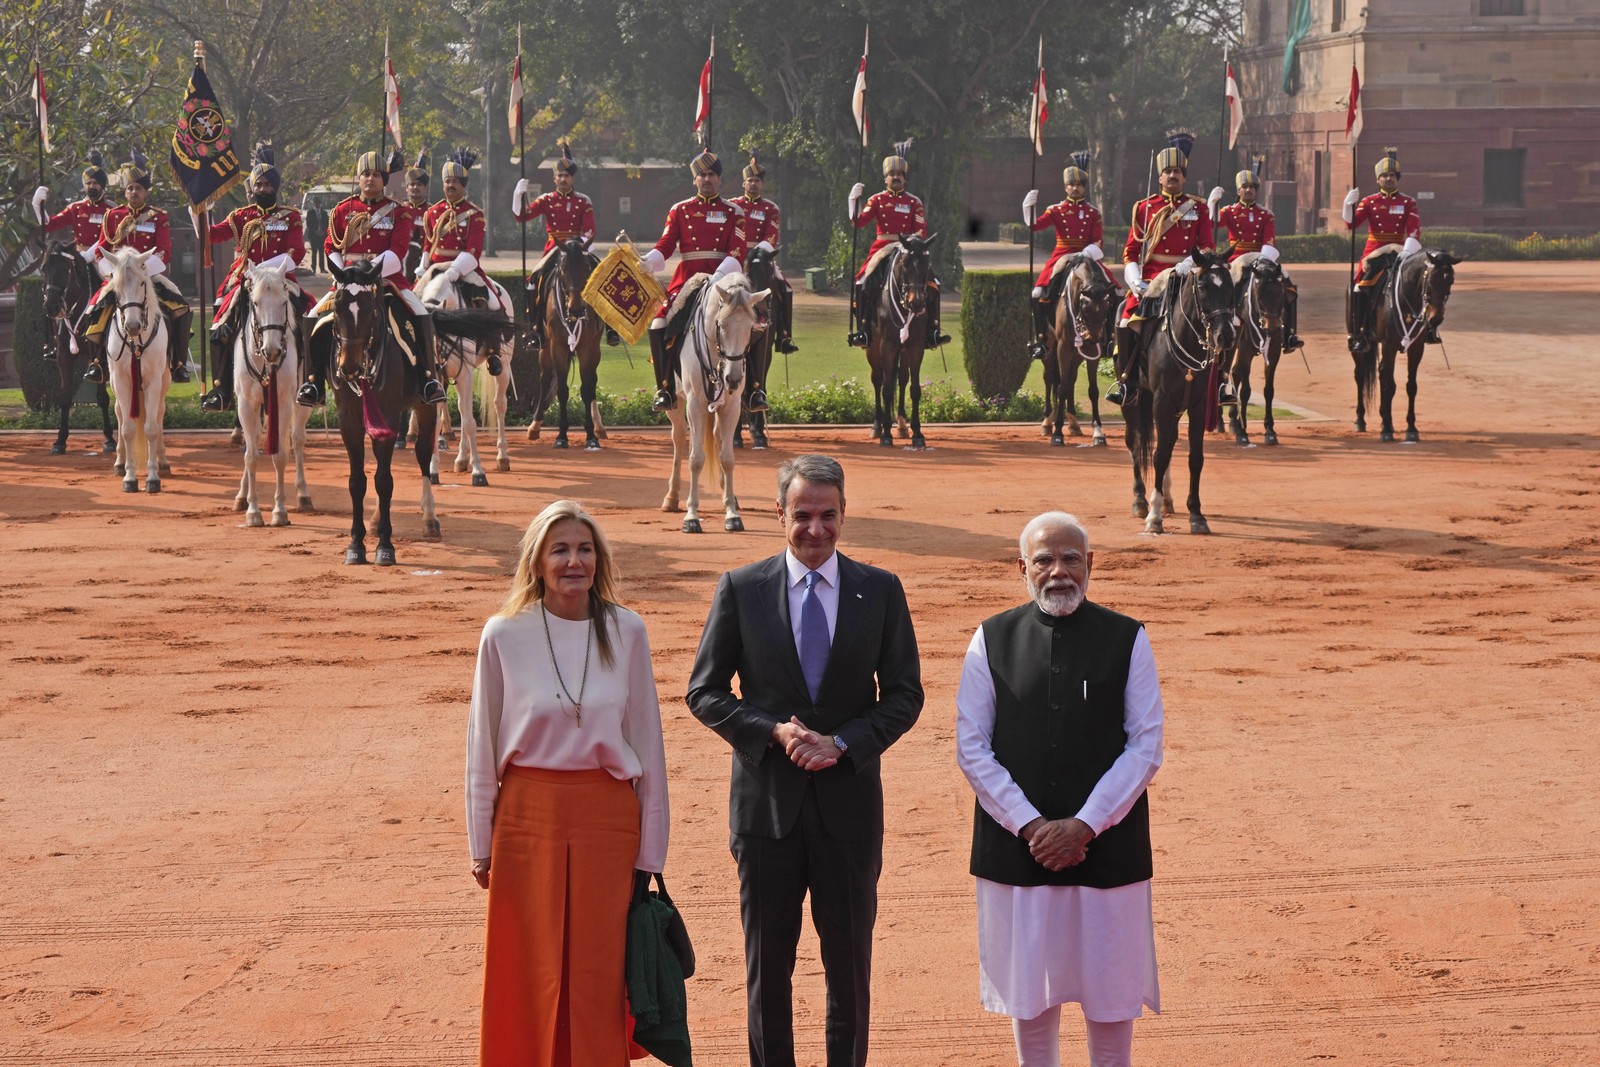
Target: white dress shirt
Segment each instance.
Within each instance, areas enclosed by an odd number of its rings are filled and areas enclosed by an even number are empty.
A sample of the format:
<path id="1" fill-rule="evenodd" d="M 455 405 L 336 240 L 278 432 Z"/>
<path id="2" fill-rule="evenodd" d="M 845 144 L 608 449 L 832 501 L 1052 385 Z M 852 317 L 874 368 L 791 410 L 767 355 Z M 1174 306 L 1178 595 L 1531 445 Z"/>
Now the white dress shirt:
<path id="1" fill-rule="evenodd" d="M 836 627 L 839 598 L 839 557 L 836 551 L 816 569 L 820 578 L 814 587 L 826 617 L 830 646 Z M 792 633 L 797 653 L 801 647 L 801 627 L 803 604 L 806 594 L 806 579 L 809 569 L 794 556 L 791 550 L 785 549 L 788 582 L 787 591 Z"/>

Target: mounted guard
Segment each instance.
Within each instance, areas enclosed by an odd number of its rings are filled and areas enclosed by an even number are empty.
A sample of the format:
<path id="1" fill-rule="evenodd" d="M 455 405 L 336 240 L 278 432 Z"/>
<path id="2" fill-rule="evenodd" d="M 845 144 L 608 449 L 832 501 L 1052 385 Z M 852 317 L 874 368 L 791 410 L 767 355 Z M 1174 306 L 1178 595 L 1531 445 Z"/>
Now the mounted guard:
<path id="1" fill-rule="evenodd" d="M 714 281 L 729 273 L 742 271 L 742 260 L 747 248 L 742 212 L 735 204 L 719 196 L 723 166 L 718 156 L 707 148 L 689 163 L 697 195 L 671 206 L 659 241 L 640 258 L 650 273 L 660 273 L 675 250 L 681 257 L 666 289 L 666 297 L 648 331 L 657 389 L 653 403 L 654 410 L 670 410 L 674 405 L 675 358 L 691 313 L 706 282 L 694 280 L 704 275 Z"/>
<path id="2" fill-rule="evenodd" d="M 405 278 L 415 286 L 418 274 L 424 265 L 424 218 L 431 205 L 430 197 L 431 163 L 429 154 L 425 149 L 418 153 L 412 166 L 406 170 L 406 200 L 403 205 L 412 218 L 413 226 L 404 265 Z"/>
<path id="3" fill-rule="evenodd" d="M 1275 217 L 1271 211 L 1257 202 L 1266 156 L 1258 155 L 1253 158 L 1251 169 L 1238 171 L 1235 175 L 1238 202 L 1216 210 L 1222 194 L 1220 188 L 1214 190 L 1208 206 L 1227 234 L 1230 242 L 1228 257 L 1230 263 L 1238 264 L 1242 257 L 1251 256 L 1279 263 L 1279 254 L 1276 246 Z M 1283 277 L 1287 301 L 1284 306 L 1282 350 L 1291 352 L 1304 346 L 1297 332 L 1298 313 L 1297 288 L 1285 269 Z"/>
<path id="4" fill-rule="evenodd" d="M 169 339 L 168 361 L 174 383 L 188 382 L 188 349 L 193 313 L 186 297 L 164 272 L 172 256 L 170 225 L 166 212 L 148 204 L 151 177 L 144 154 L 133 148 L 129 161 L 120 168 L 126 203 L 106 210 L 96 250 L 96 265 L 102 277 L 109 278 L 112 267 L 106 256 L 127 247 L 144 254 L 145 270 L 149 274 L 168 325 Z M 85 312 L 85 339 L 91 343 L 90 364 L 85 377 L 98 384 L 107 382 L 103 336 L 115 308 L 115 297 L 108 285 L 103 285 Z"/>
<path id="5" fill-rule="evenodd" d="M 1116 331 L 1114 361 L 1117 380 L 1105 396 L 1108 402 L 1125 405 L 1142 356 L 1144 321 L 1158 320 L 1164 311 L 1166 290 L 1173 277 L 1183 278 L 1193 273 L 1196 255 L 1214 252 L 1214 229 L 1206 201 L 1184 192 L 1189 156 L 1195 136 L 1187 130 L 1173 130 L 1168 135 L 1169 147 L 1160 151 L 1156 158 L 1161 192 L 1135 203 L 1124 251 L 1124 275 L 1129 291 Z M 1224 402 L 1232 402 L 1231 392 L 1224 381 Z"/>
<path id="6" fill-rule="evenodd" d="M 462 147 L 450 156 L 440 170 L 444 198 L 430 207 L 423 218 L 424 266 L 416 281 L 420 290 L 433 275 L 442 273 L 448 282 L 456 286 L 462 307 L 506 312 L 499 294 L 482 270 L 480 261 L 486 238 L 486 218 L 483 210 L 465 197 L 471 168 L 477 161 L 476 154 Z M 490 377 L 498 377 L 503 367 L 499 354 L 492 352 L 485 358 Z"/>
<path id="7" fill-rule="evenodd" d="M 396 328 L 402 348 L 422 376 L 422 401 L 427 404 L 442 403 L 447 398 L 437 366 L 434 330 L 430 312 L 403 277 L 403 257 L 409 245 L 413 221 L 404 206 L 383 192 L 387 176 L 402 164 L 397 152 L 385 162 L 376 151 L 361 154 L 356 167 L 359 192 L 338 203 L 331 213 L 325 248 L 331 266 L 344 269 L 358 259 L 369 259 L 376 265 L 389 314 L 380 318 L 385 328 Z M 307 376 L 296 396 L 297 404 L 314 407 L 324 403 L 323 377 L 327 371 L 317 356 L 322 347 L 312 343 L 306 365 Z M 312 338 L 334 326 L 332 313 L 337 284 L 313 311 Z"/>
<path id="8" fill-rule="evenodd" d="M 896 153 L 884 158 L 882 166 L 885 188 L 860 205 L 865 186 L 858 182 L 852 187 L 848 200 L 848 216 L 857 229 L 876 224 L 875 238 L 856 276 L 851 298 L 858 330 L 847 338 L 850 345 L 865 348 L 869 343 L 870 326 L 884 279 L 884 264 L 902 236 L 929 238 L 925 212 L 921 199 L 905 191 L 909 165 L 905 157 L 912 142 L 908 140 L 896 145 Z M 934 346 L 946 344 L 952 339 L 940 329 L 940 282 L 930 273 L 928 284 L 929 314 L 927 318 L 927 345 Z"/>
<path id="9" fill-rule="evenodd" d="M 106 187 L 109 183 L 102 155 L 96 150 L 91 150 L 88 157 L 89 165 L 82 171 L 81 178 L 84 196 L 68 204 L 55 214 L 47 214 L 44 206 L 50 194 L 50 188 L 42 185 L 35 190 L 32 200 L 33 206 L 41 227 L 46 233 L 70 229 L 79 254 L 89 263 L 95 262 L 94 250 L 99 242 L 106 212 L 112 206 L 105 198 Z"/>
<path id="10" fill-rule="evenodd" d="M 578 169 L 568 143 L 563 140 L 560 144 L 560 153 L 552 165 L 554 189 L 528 202 L 529 183 L 526 178 L 519 179 L 513 194 L 513 216 L 520 222 L 544 219 L 547 237 L 540 260 L 533 265 L 526 281 L 532 309 L 544 307 L 548 283 L 559 258 L 554 253 L 560 244 L 574 239 L 589 243 L 595 236 L 595 221 L 592 202 L 586 195 L 575 191 L 575 177 Z M 543 317 L 536 313 L 531 315 L 529 324 L 534 346 L 542 350 L 546 344 Z M 620 344 L 620 339 L 612 328 L 606 326 L 606 340 L 609 345 Z M 591 260 L 598 261 L 591 253 Z"/>
<path id="11" fill-rule="evenodd" d="M 234 242 L 234 259 L 218 289 L 210 336 L 214 386 L 201 400 L 202 409 L 221 412 L 233 408 L 233 344 L 247 312 L 246 274 L 251 266 L 261 264 L 286 271 L 285 279 L 292 290 L 297 329 L 311 302 L 293 273 L 307 252 L 301 211 L 277 204 L 281 181 L 271 143 L 256 144 L 249 179 L 252 203 L 236 209 L 210 228 L 210 243 Z"/>
<path id="12" fill-rule="evenodd" d="M 1401 174 L 1397 148 L 1387 147 L 1384 158 L 1374 166 L 1379 192 L 1362 198 L 1358 189 L 1350 189 L 1343 203 L 1342 218 L 1351 232 L 1364 223 L 1368 226 L 1367 242 L 1354 276 L 1350 308 L 1348 347 L 1353 354 L 1369 352 L 1375 343 L 1377 303 L 1387 271 L 1401 258 L 1420 250 L 1421 224 L 1417 201 L 1398 191 Z M 1424 328 L 1423 343 L 1438 343 L 1436 328 L 1430 325 Z"/>
<path id="13" fill-rule="evenodd" d="M 1023 220 L 1036 232 L 1055 228 L 1056 244 L 1038 276 L 1031 294 L 1035 337 L 1030 349 L 1031 359 L 1044 360 L 1046 352 L 1046 341 L 1055 303 L 1059 298 L 1066 279 L 1065 265 L 1071 256 L 1082 254 L 1099 263 L 1110 281 L 1115 279 L 1103 265 L 1103 220 L 1100 211 L 1086 200 L 1091 153 L 1085 149 L 1072 153 L 1073 163 L 1063 170 L 1065 199 L 1037 214 L 1038 190 L 1030 190 L 1023 200 Z"/>
<path id="14" fill-rule="evenodd" d="M 742 171 L 743 195 L 735 201 L 745 216 L 746 255 L 750 249 L 758 248 L 775 257 L 781 242 L 781 211 L 777 204 L 764 196 L 766 170 L 753 150 L 750 161 Z M 774 348 L 785 355 L 799 351 L 792 339 L 793 307 L 793 290 L 785 275 L 773 259 L 776 281 L 770 300 Z M 752 381 L 752 391 L 759 393 L 764 383 Z"/>

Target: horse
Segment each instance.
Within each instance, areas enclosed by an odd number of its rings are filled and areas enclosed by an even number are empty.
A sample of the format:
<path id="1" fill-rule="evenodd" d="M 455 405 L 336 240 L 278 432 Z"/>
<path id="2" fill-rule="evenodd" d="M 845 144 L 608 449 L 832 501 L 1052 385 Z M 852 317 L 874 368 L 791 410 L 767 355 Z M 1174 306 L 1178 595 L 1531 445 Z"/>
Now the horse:
<path id="1" fill-rule="evenodd" d="M 1053 330 L 1044 362 L 1046 407 L 1045 426 L 1050 428 L 1051 446 L 1064 446 L 1063 422 L 1070 436 L 1083 436 L 1075 411 L 1075 389 L 1079 365 L 1088 365 L 1087 384 L 1093 428 L 1092 447 L 1105 447 L 1107 443 L 1099 412 L 1098 361 L 1108 351 L 1115 318 L 1117 287 L 1097 261 L 1083 255 L 1074 255 L 1063 268 L 1068 277 L 1054 309 Z"/>
<path id="2" fill-rule="evenodd" d="M 742 532 L 744 528 L 733 486 L 733 433 L 739 419 L 741 397 L 745 384 L 745 360 L 761 303 L 771 294 L 768 290 L 752 291 L 746 275 L 732 272 L 719 280 L 706 280 L 699 305 L 680 345 L 676 375 L 679 401 L 669 412 L 673 449 L 672 470 L 662 510 L 670 513 L 679 510 L 682 462 L 686 454 L 690 463 L 686 515 L 681 527 L 684 533 L 702 533 L 699 515 L 699 475 L 708 464 L 710 481 L 722 483 L 726 532 Z"/>
<path id="3" fill-rule="evenodd" d="M 581 295 L 596 265 L 588 252 L 593 239 L 572 238 L 559 244 L 550 254 L 557 257 L 546 286 L 542 306 L 534 311 L 542 318 L 544 342 L 539 351 L 540 384 L 534 409 L 534 420 L 526 433 L 529 440 L 539 440 L 544 413 L 553 401 L 558 402 L 558 431 L 552 447 L 568 449 L 568 402 L 570 394 L 569 374 L 572 361 L 577 358 L 580 381 L 580 398 L 584 414 L 585 450 L 598 450 L 605 432 L 596 401 L 597 371 L 601 356 L 601 342 L 605 328 L 597 313 L 587 306 Z"/>
<path id="4" fill-rule="evenodd" d="M 1247 422 L 1247 407 L 1252 394 L 1250 378 L 1253 361 L 1259 353 L 1264 363 L 1264 387 L 1263 442 L 1271 447 L 1278 444 L 1272 408 L 1275 391 L 1275 375 L 1281 357 L 1284 332 L 1284 317 L 1288 297 L 1282 264 L 1251 253 L 1240 257 L 1233 264 L 1236 314 L 1240 322 L 1231 361 L 1226 371 L 1234 386 L 1237 402 L 1229 405 L 1229 427 L 1239 446 L 1250 446 Z"/>
<path id="5" fill-rule="evenodd" d="M 758 411 L 750 409 L 748 399 L 751 388 L 765 388 L 773 351 L 773 327 L 770 321 L 753 333 L 751 344 L 746 356 L 746 372 L 750 385 L 745 391 L 742 403 L 740 426 L 735 429 L 734 447 L 743 448 L 742 427 L 747 424 L 750 432 L 752 450 L 762 450 L 768 448 L 766 407 Z M 745 272 L 751 287 L 777 292 L 778 278 L 774 254 L 759 246 L 750 248 L 746 258 Z"/>
<path id="6" fill-rule="evenodd" d="M 874 431 L 882 447 L 894 447 L 891 435 L 897 417 L 902 438 L 906 435 L 906 393 L 908 384 L 912 402 L 910 422 L 911 448 L 920 450 L 927 447 L 920 423 L 920 371 L 927 340 L 928 286 L 932 276 L 929 250 L 938 235 L 934 234 L 925 239 L 915 235 L 901 235 L 888 260 L 887 275 L 876 304 L 872 331 L 867 352 L 874 391 Z"/>
<path id="7" fill-rule="evenodd" d="M 98 284 L 94 270 L 76 251 L 73 244 L 53 241 L 47 247 L 40 263 L 45 317 L 52 323 L 51 338 L 59 380 L 58 402 L 60 418 L 57 437 L 51 448 L 51 455 L 66 453 L 70 412 L 81 381 L 77 357 L 80 353 L 77 327 Z M 103 450 L 111 453 L 116 447 L 110 417 L 110 398 L 104 383 L 95 387 L 102 418 Z"/>
<path id="8" fill-rule="evenodd" d="M 1145 519 L 1145 533 L 1163 533 L 1163 514 L 1173 514 L 1170 463 L 1177 439 L 1179 417 L 1188 415 L 1190 489 L 1187 500 L 1191 533 L 1206 534 L 1212 532 L 1201 510 L 1199 491 L 1208 408 L 1214 395 L 1210 380 L 1210 367 L 1233 349 L 1235 338 L 1233 281 L 1226 258 L 1218 254 L 1196 253 L 1194 270 L 1187 276 L 1168 275 L 1165 312 L 1160 319 L 1146 321 L 1142 381 L 1123 406 L 1127 443 L 1134 469 L 1133 517 Z M 1148 504 L 1143 472 L 1154 462 Z"/>
<path id="9" fill-rule="evenodd" d="M 1454 279 L 1454 265 L 1463 261 L 1446 250 L 1429 249 L 1401 258 L 1389 269 L 1377 311 L 1375 338 L 1381 349 L 1381 362 L 1376 346 L 1363 353 L 1354 353 L 1357 394 L 1355 430 L 1366 432 L 1366 409 L 1370 405 L 1376 387 L 1379 391 L 1381 424 L 1380 440 L 1387 443 L 1395 440 L 1391 406 L 1396 388 L 1395 367 L 1398 353 L 1404 351 L 1408 360 L 1407 394 L 1408 398 L 1406 444 L 1420 441 L 1414 420 L 1418 370 L 1426 342 L 1441 324 Z"/>
<path id="10" fill-rule="evenodd" d="M 505 417 L 508 391 L 512 378 L 510 349 L 497 340 L 481 345 L 469 339 L 441 344 L 445 376 L 455 383 L 461 426 L 454 468 L 457 473 L 472 470 L 471 485 L 481 487 L 488 485 L 477 440 L 477 424 L 474 405 L 476 371 L 481 368 L 487 374 L 486 362 L 491 354 L 501 355 L 501 373 L 489 377 L 483 412 L 496 434 L 496 471 L 507 472 L 511 469 Z M 454 312 L 463 308 L 458 288 L 440 271 L 425 273 L 419 296 L 427 306 Z M 439 405 L 440 438 L 430 469 L 430 480 L 437 485 L 439 457 L 450 428 L 448 403 Z M 503 318 L 509 329 L 512 323 L 511 296 L 492 279 L 488 279 L 500 303 L 500 309 L 488 312 Z"/>
<path id="11" fill-rule="evenodd" d="M 145 267 L 143 254 L 129 247 L 107 254 L 113 270 L 107 282 L 115 307 L 105 333 L 106 358 L 116 399 L 118 427 L 115 472 L 123 476 L 123 492 L 138 492 L 138 483 L 134 471 L 141 448 L 145 455 L 147 493 L 161 492 L 160 473 L 167 468 L 163 432 L 166 399 L 171 383 L 168 361 L 169 336 L 153 282 Z"/>
<path id="12" fill-rule="evenodd" d="M 245 511 L 247 527 L 264 526 L 258 502 L 256 463 L 263 451 L 272 459 L 276 481 L 271 526 L 289 526 L 285 489 L 286 451 L 293 451 L 298 509 L 309 510 L 312 506 L 305 475 L 305 429 L 311 410 L 293 402 L 300 375 L 300 330 L 293 305 L 297 297 L 287 279 L 287 270 L 259 265 L 250 267 L 244 280 L 248 303 L 244 322 L 234 340 L 234 388 L 244 447 L 244 469 L 234 505 L 236 511 Z"/>

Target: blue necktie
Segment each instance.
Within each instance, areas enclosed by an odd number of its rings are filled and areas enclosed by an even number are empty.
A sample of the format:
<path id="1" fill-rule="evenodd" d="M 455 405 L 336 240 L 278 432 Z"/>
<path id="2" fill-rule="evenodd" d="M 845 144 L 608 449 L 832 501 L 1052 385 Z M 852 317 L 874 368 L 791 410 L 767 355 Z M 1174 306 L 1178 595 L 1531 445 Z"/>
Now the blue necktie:
<path id="1" fill-rule="evenodd" d="M 799 656 L 803 673 L 811 698 L 815 702 L 826 667 L 831 644 L 825 611 L 815 588 L 821 576 L 814 569 L 806 574 L 807 589 L 802 604 L 800 626 Z"/>

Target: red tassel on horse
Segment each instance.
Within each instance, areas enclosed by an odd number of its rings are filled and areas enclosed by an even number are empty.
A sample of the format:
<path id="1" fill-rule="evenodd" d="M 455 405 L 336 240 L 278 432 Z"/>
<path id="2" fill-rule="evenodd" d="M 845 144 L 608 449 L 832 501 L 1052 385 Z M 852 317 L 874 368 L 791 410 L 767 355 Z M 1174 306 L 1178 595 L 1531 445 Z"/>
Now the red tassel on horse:
<path id="1" fill-rule="evenodd" d="M 393 441 L 397 434 L 387 425 L 373 389 L 369 387 L 362 392 L 362 407 L 364 428 L 375 444 Z"/>

